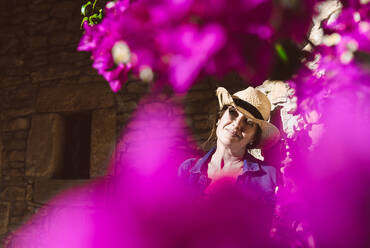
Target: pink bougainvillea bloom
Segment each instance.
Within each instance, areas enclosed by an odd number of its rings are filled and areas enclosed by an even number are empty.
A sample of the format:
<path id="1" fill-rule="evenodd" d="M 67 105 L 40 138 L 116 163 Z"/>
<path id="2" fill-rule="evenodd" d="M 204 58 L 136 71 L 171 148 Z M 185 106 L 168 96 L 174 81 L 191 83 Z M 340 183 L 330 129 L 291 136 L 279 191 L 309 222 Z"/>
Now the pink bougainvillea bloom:
<path id="1" fill-rule="evenodd" d="M 364 15 L 368 10 L 368 6 L 362 5 L 357 1 L 345 1 L 343 9 L 338 18 L 330 24 L 324 23 L 324 31 L 326 35 L 337 35 L 336 44 L 321 45 L 313 49 L 312 58 L 319 58 L 313 71 L 305 67 L 300 69 L 297 75 L 290 81 L 298 98 L 298 106 L 296 114 L 301 117 L 302 126 L 292 138 L 288 139 L 290 164 L 284 170 L 284 175 L 294 182 L 294 187 L 289 187 L 300 202 L 299 219 L 309 225 L 305 230 L 306 234 L 311 232 L 317 246 L 352 246 L 365 247 L 370 244 L 365 230 L 369 230 L 368 223 L 363 222 L 363 216 L 368 213 L 364 203 L 369 201 L 369 197 L 363 192 L 370 192 L 370 185 L 366 182 L 370 179 L 369 156 L 365 151 L 370 143 L 370 132 L 364 127 L 369 125 L 370 74 L 367 68 L 367 61 L 362 59 L 360 55 L 369 56 L 369 35 L 361 32 L 360 23 L 367 23 L 370 15 Z M 289 194 L 279 199 L 288 202 L 292 199 Z"/>
<path id="2" fill-rule="evenodd" d="M 86 184 L 63 193 L 51 201 L 30 220 L 11 240 L 11 247 L 38 247 L 42 248 L 53 247 L 92 247 L 128 247 L 132 248 L 155 247 L 161 248 L 184 247 L 195 248 L 207 246 L 217 248 L 241 248 L 247 245 L 253 247 L 260 245 L 268 247 L 271 243 L 268 234 L 272 211 L 261 198 L 257 197 L 253 191 L 243 191 L 226 184 L 207 198 L 203 198 L 194 193 L 194 189 L 183 184 L 176 174 L 179 164 L 191 156 L 187 134 L 184 130 L 185 121 L 181 112 L 181 107 L 169 100 L 161 101 L 154 95 L 143 99 L 136 113 L 130 121 L 128 132 L 123 134 L 112 157 L 111 170 L 116 172 L 115 176 L 94 180 Z"/>
<path id="3" fill-rule="evenodd" d="M 211 24 L 204 27 L 200 30 L 193 26 L 188 25 L 180 27 L 180 29 L 166 36 L 171 38 L 164 42 L 173 41 L 177 41 L 173 44 L 171 44 L 171 49 L 170 54 L 174 54 L 169 61 L 169 79 L 172 83 L 173 86 L 176 91 L 182 91 L 187 90 L 199 74 L 201 69 L 210 57 L 221 49 L 225 42 L 225 35 L 221 26 Z"/>
<path id="4" fill-rule="evenodd" d="M 132 2 L 119 0 L 114 3 L 109 3 L 106 8 L 106 14 L 102 22 L 92 27 L 85 26 L 86 31 L 80 42 L 79 50 L 91 52 L 95 67 L 102 76 L 108 71 L 113 71 L 118 64 L 112 61 L 112 48 L 116 42 L 125 42 L 135 62 L 130 60 L 132 73 L 140 79 L 141 68 L 149 68 L 153 76 L 149 78 L 161 84 L 171 84 L 176 91 L 185 91 L 201 77 L 207 75 L 215 76 L 220 79 L 230 72 L 238 72 L 245 80 L 255 84 L 262 83 L 268 76 L 271 70 L 275 41 L 289 39 L 299 42 L 303 40 L 311 22 L 315 0 L 294 1 L 294 4 L 289 4 L 285 1 L 279 1 L 275 2 L 262 0 L 251 1 L 241 0 L 234 1 L 220 0 L 215 1 L 205 0 L 167 0 L 153 1 L 145 0 Z M 128 79 L 123 74 L 110 83 L 117 89 Z"/>
<path id="5" fill-rule="evenodd" d="M 122 80 L 127 80 L 127 73 L 130 68 L 130 67 L 121 64 L 111 71 L 106 71 L 102 73 L 105 79 L 109 82 L 111 89 L 115 92 L 119 91 L 122 86 L 121 81 Z"/>

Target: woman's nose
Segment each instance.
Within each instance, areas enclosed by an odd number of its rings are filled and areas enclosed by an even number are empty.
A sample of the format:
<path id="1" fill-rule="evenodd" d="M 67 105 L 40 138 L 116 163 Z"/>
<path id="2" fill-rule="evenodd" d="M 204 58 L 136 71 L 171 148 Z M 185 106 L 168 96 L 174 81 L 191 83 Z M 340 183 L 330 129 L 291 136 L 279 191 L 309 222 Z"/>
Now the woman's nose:
<path id="1" fill-rule="evenodd" d="M 237 117 L 233 120 L 232 125 L 234 128 L 237 128 L 241 130 L 243 126 L 242 123 L 243 123 L 242 116 L 239 116 Z"/>

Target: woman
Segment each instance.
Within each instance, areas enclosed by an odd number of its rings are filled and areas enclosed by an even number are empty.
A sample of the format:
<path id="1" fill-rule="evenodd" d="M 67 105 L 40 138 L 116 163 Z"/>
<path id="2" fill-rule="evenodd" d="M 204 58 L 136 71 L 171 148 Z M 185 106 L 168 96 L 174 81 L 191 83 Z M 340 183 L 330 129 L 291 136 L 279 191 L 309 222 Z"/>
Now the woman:
<path id="1" fill-rule="evenodd" d="M 247 150 L 254 148 L 264 148 L 273 145 L 279 138 L 280 134 L 278 129 L 268 121 L 270 117 L 271 104 L 267 97 L 260 91 L 252 87 L 246 89 L 238 92 L 231 96 L 225 88 L 220 87 L 215 91 L 218 97 L 220 110 L 217 117 L 215 124 L 208 141 L 215 140 L 217 146 L 212 149 L 203 157 L 199 159 L 194 158 L 189 159 L 182 163 L 178 171 L 179 176 L 188 183 L 195 186 L 198 192 L 205 194 L 212 192 L 220 183 L 225 181 L 235 184 L 248 191 L 256 194 L 273 206 L 275 203 L 276 169 L 272 166 L 264 165 L 259 161 L 250 156 Z"/>

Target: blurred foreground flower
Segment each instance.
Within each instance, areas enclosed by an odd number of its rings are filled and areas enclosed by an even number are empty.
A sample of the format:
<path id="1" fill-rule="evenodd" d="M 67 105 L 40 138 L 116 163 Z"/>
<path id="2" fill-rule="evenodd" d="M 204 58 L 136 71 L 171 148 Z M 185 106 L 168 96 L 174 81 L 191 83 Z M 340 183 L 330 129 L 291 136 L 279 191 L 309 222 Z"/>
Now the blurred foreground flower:
<path id="1" fill-rule="evenodd" d="M 368 235 L 370 228 L 368 219 L 370 196 L 370 157 L 368 153 L 368 148 L 370 144 L 370 133 L 368 127 L 370 123 L 370 86 L 369 55 L 370 34 L 367 29 L 369 22 L 369 5 L 362 4 L 358 1 L 344 1 L 343 10 L 335 21 L 324 23 L 325 36 L 323 44 L 315 48 L 312 54 L 313 62 L 308 62 L 309 66 L 301 69 L 296 77 L 292 79 L 290 83 L 295 90 L 298 101 L 297 115 L 301 122 L 300 129 L 296 131 L 295 136 L 288 140 L 289 150 L 289 164 L 284 170 L 284 175 L 288 178 L 287 182 L 294 181 L 294 185 L 286 185 L 291 194 L 280 194 L 281 206 L 285 206 L 285 212 L 292 218 L 305 224 L 304 232 L 313 234 L 315 244 L 319 247 L 368 247 L 370 243 Z M 297 199 L 292 203 L 292 194 Z"/>
<path id="2" fill-rule="evenodd" d="M 193 188 L 185 187 L 176 176 L 178 166 L 189 154 L 186 134 L 183 129 L 184 123 L 181 117 L 176 118 L 168 113 L 176 112 L 175 116 L 179 116 L 175 106 L 169 102 L 162 102 L 155 98 L 147 104 L 141 103 L 138 111 L 129 124 L 130 130 L 122 136 L 112 160 L 112 170 L 116 170 L 116 176 L 91 181 L 87 184 L 65 192 L 49 202 L 19 230 L 15 234 L 7 247 L 69 248 L 92 247 L 171 248 L 176 247 L 191 248 L 212 247 L 216 248 L 271 247 L 268 236 L 271 218 L 271 207 L 252 192 L 242 192 L 233 186 L 225 185 L 217 192 L 205 199 L 194 193 Z"/>
<path id="3" fill-rule="evenodd" d="M 170 0 L 153 1 L 145 0 L 134 1 L 124 0 L 107 3 L 104 17 L 102 22 L 92 27 L 85 24 L 85 31 L 77 50 L 91 52 L 94 63 L 93 67 L 109 82 L 113 91 L 118 91 L 125 82 L 130 72 L 145 81 L 155 81 L 160 84 L 170 83 L 177 92 L 184 92 L 202 75 L 222 76 L 229 72 L 236 71 L 246 80 L 258 84 L 263 82 L 268 76 L 272 68 L 276 44 L 280 41 L 289 40 L 300 43 L 304 40 L 310 24 L 316 0 L 285 1 L 247 0 L 228 1 L 224 0 L 211 1 L 207 0 L 184 0 L 180 1 Z"/>

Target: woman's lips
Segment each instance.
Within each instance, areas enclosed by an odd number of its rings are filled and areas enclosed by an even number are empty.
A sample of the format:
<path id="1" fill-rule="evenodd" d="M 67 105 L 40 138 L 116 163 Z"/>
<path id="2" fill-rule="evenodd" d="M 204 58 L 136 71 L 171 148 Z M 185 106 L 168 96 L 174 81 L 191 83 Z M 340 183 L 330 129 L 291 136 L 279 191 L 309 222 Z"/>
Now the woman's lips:
<path id="1" fill-rule="evenodd" d="M 241 138 L 241 136 L 240 132 L 239 132 L 235 130 L 228 129 L 226 128 L 227 131 L 234 137 Z"/>

